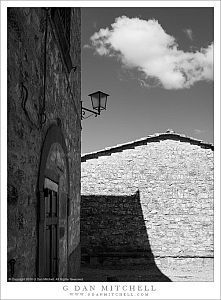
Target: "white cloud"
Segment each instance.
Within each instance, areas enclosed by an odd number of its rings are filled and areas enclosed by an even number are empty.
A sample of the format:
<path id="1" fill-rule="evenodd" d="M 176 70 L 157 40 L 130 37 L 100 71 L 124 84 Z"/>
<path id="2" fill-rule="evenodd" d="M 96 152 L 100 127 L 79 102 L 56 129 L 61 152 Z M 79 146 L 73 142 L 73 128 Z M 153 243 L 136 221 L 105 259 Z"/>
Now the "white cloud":
<path id="1" fill-rule="evenodd" d="M 174 37 L 166 33 L 157 20 L 144 20 L 137 18 L 130 18 L 123 16 L 117 18 L 110 28 L 101 29 L 93 34 L 91 38 L 91 43 L 97 54 L 102 55 L 116 57 L 128 68 L 135 68 L 142 72 L 142 81 L 144 78 L 148 85 L 149 81 L 158 82 L 158 85 L 162 85 L 166 89 L 177 89 L 188 88 L 196 82 L 203 80 L 213 80 L 213 44 L 194 52 L 185 52 L 178 49 L 178 45 Z"/>
<path id="2" fill-rule="evenodd" d="M 184 32 L 191 41 L 193 40 L 193 33 L 192 29 L 188 28 L 187 28 L 183 30 Z"/>

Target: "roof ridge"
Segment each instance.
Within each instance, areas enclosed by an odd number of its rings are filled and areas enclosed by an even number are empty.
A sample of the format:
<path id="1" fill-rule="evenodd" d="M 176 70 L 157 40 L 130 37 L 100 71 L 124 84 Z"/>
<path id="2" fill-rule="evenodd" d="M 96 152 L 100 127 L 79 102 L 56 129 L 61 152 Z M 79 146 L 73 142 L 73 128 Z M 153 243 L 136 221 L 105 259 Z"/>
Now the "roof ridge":
<path id="1" fill-rule="evenodd" d="M 96 151 L 84 154 L 81 155 L 81 161 L 83 162 L 87 160 L 88 159 L 98 158 L 100 156 L 106 156 L 116 152 L 121 152 L 124 150 L 134 148 L 140 145 L 145 144 L 152 141 L 154 142 L 158 141 L 162 139 L 173 139 L 191 143 L 191 144 L 195 144 L 203 148 L 214 150 L 214 147 L 212 143 L 205 142 L 202 140 L 191 137 L 189 137 L 184 134 L 180 134 L 175 132 L 171 130 L 167 130 L 167 131 L 168 132 L 151 134 L 145 137 L 121 144 L 119 144 Z"/>

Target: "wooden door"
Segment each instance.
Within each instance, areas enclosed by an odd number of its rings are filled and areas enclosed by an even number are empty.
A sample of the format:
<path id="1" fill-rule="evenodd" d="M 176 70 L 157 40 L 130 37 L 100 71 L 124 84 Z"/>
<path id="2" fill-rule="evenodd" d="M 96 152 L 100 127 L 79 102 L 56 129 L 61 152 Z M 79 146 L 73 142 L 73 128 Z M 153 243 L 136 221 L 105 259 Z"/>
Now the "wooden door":
<path id="1" fill-rule="evenodd" d="M 45 230 L 46 228 L 45 235 L 45 277 L 47 278 L 54 279 L 58 278 L 58 259 L 59 261 L 58 244 L 59 213 L 58 192 L 58 185 L 54 182 L 46 178 L 45 183 L 44 195 L 45 203 Z"/>

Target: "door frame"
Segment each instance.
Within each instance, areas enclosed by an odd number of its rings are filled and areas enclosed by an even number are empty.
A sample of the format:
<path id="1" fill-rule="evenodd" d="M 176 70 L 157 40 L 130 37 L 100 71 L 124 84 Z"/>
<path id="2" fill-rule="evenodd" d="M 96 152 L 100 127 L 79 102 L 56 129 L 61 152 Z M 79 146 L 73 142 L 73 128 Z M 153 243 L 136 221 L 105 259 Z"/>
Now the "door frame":
<path id="1" fill-rule="evenodd" d="M 51 148 L 53 144 L 57 143 L 61 146 L 63 150 L 65 155 L 67 176 L 67 192 L 69 198 L 70 192 L 70 183 L 68 157 L 67 153 L 67 149 L 64 137 L 61 128 L 56 124 L 52 124 L 48 129 L 43 143 L 40 160 L 39 173 L 37 187 L 38 209 L 37 207 L 38 223 L 38 239 L 36 261 L 36 268 L 37 270 L 36 275 L 37 279 L 45 278 L 45 212 L 44 189 L 45 177 L 46 177 L 55 182 L 59 183 L 59 178 L 58 174 L 47 169 L 46 168 L 47 159 Z M 68 230 L 67 232 L 67 258 L 68 256 Z M 68 214 L 67 216 L 67 229 L 68 227 Z"/>
<path id="2" fill-rule="evenodd" d="M 57 222 L 55 223 L 57 226 L 56 238 L 54 242 L 53 235 L 53 233 L 51 239 L 52 244 L 51 246 L 53 247 L 55 243 L 56 251 L 56 277 L 47 277 L 50 278 L 54 278 L 56 281 L 59 276 L 59 239 L 58 235 L 59 231 L 59 192 L 58 194 L 59 187 L 59 183 L 56 182 L 52 180 L 47 177 L 45 177 L 44 189 L 45 193 L 47 189 L 48 190 L 55 192 L 57 194 L 56 199 L 56 206 L 57 210 L 56 215 Z M 46 233 L 47 231 L 48 222 L 51 218 L 46 216 L 45 220 L 46 224 Z M 47 265 L 46 259 L 47 260 L 48 259 L 47 252 L 46 250 L 45 261 L 45 265 Z M 47 239 L 47 235 L 44 237 L 46 238 L 45 243 L 46 241 L 46 249 L 47 247 L 48 242 Z M 53 265 L 53 260 L 53 259 L 50 255 L 51 264 Z M 45 202 L 45 197 L 48 197 L 48 195 L 44 195 L 44 200 Z M 51 201 L 52 206 L 51 208 L 53 212 L 53 205 Z M 54 266 L 51 268 L 53 269 L 55 267 Z"/>

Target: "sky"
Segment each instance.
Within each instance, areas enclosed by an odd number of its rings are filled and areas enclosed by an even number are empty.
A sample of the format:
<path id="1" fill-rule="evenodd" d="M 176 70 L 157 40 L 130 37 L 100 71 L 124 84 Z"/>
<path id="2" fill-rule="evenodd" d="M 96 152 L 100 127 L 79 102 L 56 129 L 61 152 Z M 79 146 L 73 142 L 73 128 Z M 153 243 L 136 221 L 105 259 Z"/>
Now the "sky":
<path id="1" fill-rule="evenodd" d="M 92 117 L 82 120 L 82 154 L 99 150 L 145 137 L 151 134 L 164 132 L 168 129 L 172 129 L 176 132 L 182 134 L 211 143 L 214 143 L 214 121 L 213 44 L 214 39 L 213 26 L 213 8 L 168 8 L 140 8 L 96 8 L 81 8 L 82 18 L 82 90 L 82 96 L 83 106 L 92 109 L 88 94 L 100 90 L 108 94 L 107 110 L 102 112 L 100 116 Z"/>

